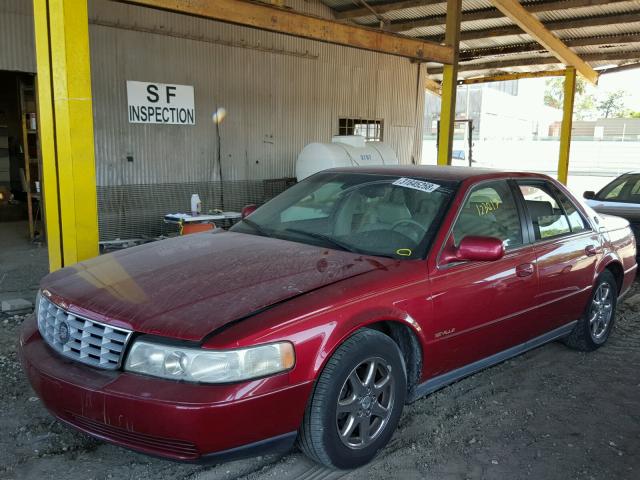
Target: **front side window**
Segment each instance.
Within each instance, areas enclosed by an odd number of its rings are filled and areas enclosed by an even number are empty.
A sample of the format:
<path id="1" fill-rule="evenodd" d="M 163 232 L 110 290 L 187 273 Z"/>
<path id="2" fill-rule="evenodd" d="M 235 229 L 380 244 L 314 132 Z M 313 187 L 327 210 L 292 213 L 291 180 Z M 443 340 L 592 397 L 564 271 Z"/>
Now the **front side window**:
<path id="1" fill-rule="evenodd" d="M 456 247 L 465 236 L 488 236 L 498 238 L 504 242 L 505 248 L 515 247 L 523 244 L 522 228 L 515 200 L 507 181 L 497 181 L 479 185 L 472 190 L 460 212 L 453 229 L 454 241 Z"/>
<path id="2" fill-rule="evenodd" d="M 640 174 L 631 174 L 621 176 L 603 188 L 598 194 L 596 198 L 603 201 L 630 203 L 640 203 Z"/>
<path id="3" fill-rule="evenodd" d="M 541 184 L 528 184 L 520 183 L 519 187 L 523 195 L 526 207 L 531 219 L 536 240 L 540 240 L 559 236 L 571 233 L 571 229 L 569 221 L 563 209 L 551 192 L 548 186 Z"/>
<path id="4" fill-rule="evenodd" d="M 269 236 L 297 242 L 318 245 L 360 253 L 398 258 L 420 258 L 424 256 L 455 190 L 457 184 L 388 175 L 340 172 L 327 172 L 314 175 L 293 186 L 261 207 L 243 221 L 232 227 L 231 231 Z"/>

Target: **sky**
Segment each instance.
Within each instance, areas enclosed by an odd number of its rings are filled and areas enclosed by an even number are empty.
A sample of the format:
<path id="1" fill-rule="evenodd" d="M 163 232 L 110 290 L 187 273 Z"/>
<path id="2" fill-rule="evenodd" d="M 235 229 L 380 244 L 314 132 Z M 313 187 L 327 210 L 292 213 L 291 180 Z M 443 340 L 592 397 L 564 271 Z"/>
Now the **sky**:
<path id="1" fill-rule="evenodd" d="M 626 108 L 636 111 L 640 111 L 640 69 L 636 69 L 610 74 L 601 75 L 597 89 L 600 91 L 609 91 L 624 90 L 631 94 L 625 98 L 625 102 Z"/>

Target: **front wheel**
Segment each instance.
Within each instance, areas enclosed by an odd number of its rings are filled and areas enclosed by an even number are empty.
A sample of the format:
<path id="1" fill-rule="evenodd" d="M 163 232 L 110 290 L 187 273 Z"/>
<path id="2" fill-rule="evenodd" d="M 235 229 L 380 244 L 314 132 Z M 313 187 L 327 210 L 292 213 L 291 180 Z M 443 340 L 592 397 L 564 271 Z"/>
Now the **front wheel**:
<path id="1" fill-rule="evenodd" d="M 572 348 L 582 351 L 592 351 L 603 345 L 607 340 L 611 332 L 614 323 L 617 300 L 617 284 L 613 275 L 610 271 L 606 270 L 597 277 L 589 304 L 588 304 L 582 317 L 578 322 L 570 335 L 566 338 L 565 343 Z"/>
<path id="2" fill-rule="evenodd" d="M 397 345 L 391 338 L 375 330 L 364 329 L 357 332 L 344 342 L 330 358 L 317 381 L 300 430 L 298 442 L 304 453 L 318 462 L 331 468 L 350 469 L 366 464 L 387 444 L 396 428 L 404 405 L 406 393 L 406 372 L 402 355 Z"/>

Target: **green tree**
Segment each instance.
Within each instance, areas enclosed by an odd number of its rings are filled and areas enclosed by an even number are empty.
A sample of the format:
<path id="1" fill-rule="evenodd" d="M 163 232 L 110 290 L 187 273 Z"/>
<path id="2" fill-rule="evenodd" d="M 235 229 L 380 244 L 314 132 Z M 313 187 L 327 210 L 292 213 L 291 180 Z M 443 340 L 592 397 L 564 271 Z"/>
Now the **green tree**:
<path id="1" fill-rule="evenodd" d="M 617 91 L 608 92 L 597 102 L 597 110 L 602 118 L 619 118 L 624 117 L 626 112 L 624 102 L 625 97 L 629 95 L 625 90 L 615 90 Z"/>
<path id="2" fill-rule="evenodd" d="M 562 109 L 564 97 L 564 77 L 552 77 L 546 81 L 546 85 L 544 97 L 544 104 L 554 108 Z M 580 97 L 586 94 L 587 88 L 587 81 L 581 76 L 576 77 L 576 96 Z"/>
<path id="3" fill-rule="evenodd" d="M 596 109 L 596 99 L 594 95 L 589 93 L 587 81 L 579 75 L 576 79 L 576 95 L 574 105 L 574 113 L 577 120 L 583 120 L 593 116 Z M 559 109 L 563 109 L 564 93 L 564 77 L 554 77 L 547 80 L 544 97 L 544 104 L 551 107 Z"/>

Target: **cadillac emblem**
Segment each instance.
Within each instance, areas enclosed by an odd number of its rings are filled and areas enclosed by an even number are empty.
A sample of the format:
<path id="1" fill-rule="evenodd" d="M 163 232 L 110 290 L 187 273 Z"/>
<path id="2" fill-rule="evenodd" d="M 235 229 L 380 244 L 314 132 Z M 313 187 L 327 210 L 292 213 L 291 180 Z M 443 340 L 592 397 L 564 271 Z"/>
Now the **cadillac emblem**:
<path id="1" fill-rule="evenodd" d="M 69 340 L 70 336 L 70 332 L 68 324 L 64 322 L 59 325 L 57 334 L 58 340 L 61 344 L 66 344 Z"/>

